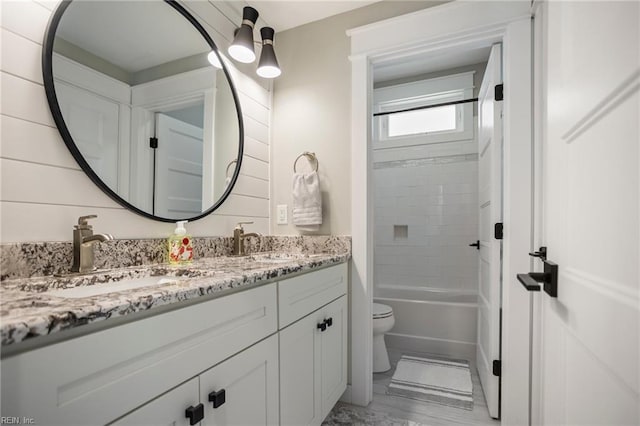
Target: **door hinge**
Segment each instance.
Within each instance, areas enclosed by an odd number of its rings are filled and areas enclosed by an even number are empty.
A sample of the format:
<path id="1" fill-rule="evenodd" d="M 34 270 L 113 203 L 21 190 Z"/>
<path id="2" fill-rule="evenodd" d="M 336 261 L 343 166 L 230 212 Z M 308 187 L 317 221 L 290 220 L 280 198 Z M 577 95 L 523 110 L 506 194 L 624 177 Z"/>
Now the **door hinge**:
<path id="1" fill-rule="evenodd" d="M 493 360 L 492 367 L 492 372 L 494 376 L 500 377 L 501 375 L 501 360 Z"/>
<path id="2" fill-rule="evenodd" d="M 494 226 L 494 235 L 495 239 L 500 240 L 504 239 L 503 238 L 503 223 L 496 223 Z"/>
<path id="3" fill-rule="evenodd" d="M 150 148 L 155 149 L 159 148 L 158 147 L 158 139 L 155 137 L 151 137 L 150 140 Z"/>
<path id="4" fill-rule="evenodd" d="M 503 84 L 500 84 L 495 86 L 494 97 L 496 101 L 503 101 L 504 97 L 503 88 Z"/>

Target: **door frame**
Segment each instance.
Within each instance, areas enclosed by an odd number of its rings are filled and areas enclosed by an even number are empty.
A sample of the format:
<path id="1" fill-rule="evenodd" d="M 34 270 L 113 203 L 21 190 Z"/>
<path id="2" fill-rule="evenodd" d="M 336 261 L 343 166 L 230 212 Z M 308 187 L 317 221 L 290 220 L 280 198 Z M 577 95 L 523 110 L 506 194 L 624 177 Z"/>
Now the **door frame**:
<path id="1" fill-rule="evenodd" d="M 504 122 L 503 169 L 503 215 L 504 227 L 502 276 L 513 278 L 503 279 L 502 382 L 501 413 L 505 424 L 530 424 L 530 340 L 529 333 L 530 305 L 529 296 L 515 280 L 516 273 L 530 270 L 531 262 L 527 254 L 532 247 L 533 226 L 532 221 L 532 87 L 531 14 L 529 1 L 512 2 L 453 2 L 346 31 L 351 43 L 352 128 L 351 133 L 351 220 L 352 242 L 351 295 L 351 384 L 344 398 L 347 402 L 365 406 L 373 399 L 372 367 L 373 231 L 372 154 L 370 146 L 372 123 L 371 99 L 373 91 L 372 64 L 394 61 L 417 53 L 436 52 L 446 49 L 467 49 L 497 42 L 503 43 Z"/>
<path id="2" fill-rule="evenodd" d="M 216 86 L 216 74 L 210 72 L 211 67 L 205 67 L 136 85 L 131 87 L 131 122 L 130 149 L 131 163 L 137 166 L 131 169 L 130 188 L 130 202 L 143 210 L 150 211 L 153 205 L 154 154 L 148 144 L 149 138 L 155 135 L 155 113 L 187 107 L 204 101 L 204 126 L 203 182 L 213 182 L 213 161 L 214 122 Z M 202 203 L 211 207 L 213 196 L 213 185 L 203 186 Z"/>

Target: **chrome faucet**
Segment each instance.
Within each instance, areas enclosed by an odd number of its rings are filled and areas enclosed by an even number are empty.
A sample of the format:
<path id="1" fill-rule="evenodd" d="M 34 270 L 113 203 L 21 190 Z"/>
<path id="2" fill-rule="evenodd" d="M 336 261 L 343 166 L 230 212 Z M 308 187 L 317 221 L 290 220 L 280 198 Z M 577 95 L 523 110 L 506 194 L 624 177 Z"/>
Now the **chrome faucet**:
<path id="1" fill-rule="evenodd" d="M 251 237 L 258 237 L 261 235 L 257 233 L 244 233 L 243 224 L 252 224 L 255 222 L 239 222 L 234 229 L 233 238 L 234 238 L 233 245 L 233 250 L 232 255 L 237 256 L 242 256 L 247 254 L 244 249 L 244 238 Z"/>
<path id="2" fill-rule="evenodd" d="M 73 236 L 73 259 L 72 272 L 86 273 L 94 270 L 94 252 L 93 245 L 97 242 L 105 242 L 113 239 L 113 236 L 109 234 L 94 234 L 92 226 L 88 224 L 88 220 L 98 217 L 97 215 L 79 216 L 78 225 L 74 225 Z"/>

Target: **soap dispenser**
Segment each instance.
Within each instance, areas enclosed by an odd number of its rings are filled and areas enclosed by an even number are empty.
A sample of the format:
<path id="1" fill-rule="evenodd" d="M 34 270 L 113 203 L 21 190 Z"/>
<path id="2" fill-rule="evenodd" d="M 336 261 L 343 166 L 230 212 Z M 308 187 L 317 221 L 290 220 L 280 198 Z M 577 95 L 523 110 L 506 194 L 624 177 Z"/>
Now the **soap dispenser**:
<path id="1" fill-rule="evenodd" d="M 185 227 L 186 221 L 180 221 L 176 222 L 177 226 L 174 231 L 174 233 L 168 238 L 168 242 L 169 264 L 181 264 L 190 263 L 193 259 L 192 241 L 191 236 L 187 234 Z"/>

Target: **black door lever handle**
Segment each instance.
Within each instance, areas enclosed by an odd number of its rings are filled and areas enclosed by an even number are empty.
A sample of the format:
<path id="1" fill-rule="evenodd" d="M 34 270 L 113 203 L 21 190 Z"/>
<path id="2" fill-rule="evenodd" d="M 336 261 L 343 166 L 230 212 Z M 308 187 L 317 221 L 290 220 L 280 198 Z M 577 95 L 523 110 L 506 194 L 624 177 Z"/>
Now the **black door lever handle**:
<path id="1" fill-rule="evenodd" d="M 478 251 L 479 249 L 480 251 L 480 242 L 481 241 L 477 240 L 476 243 L 469 244 L 470 247 L 476 247 Z"/>
<path id="2" fill-rule="evenodd" d="M 537 276 L 543 273 L 525 273 L 523 274 L 517 274 L 517 278 L 520 283 L 524 286 L 527 291 L 540 291 L 541 287 L 538 283 L 542 277 Z"/>
<path id="3" fill-rule="evenodd" d="M 541 246 L 538 251 L 531 253 L 529 253 L 529 256 L 536 257 L 537 257 L 543 260 L 546 260 L 547 252 L 547 247 Z"/>
<path id="4" fill-rule="evenodd" d="M 544 291 L 552 297 L 557 297 L 558 277 L 558 265 L 543 258 L 544 272 L 533 272 L 522 274 L 517 274 L 518 281 L 529 291 L 540 291 L 540 287 L 539 283 L 543 284 Z"/>

